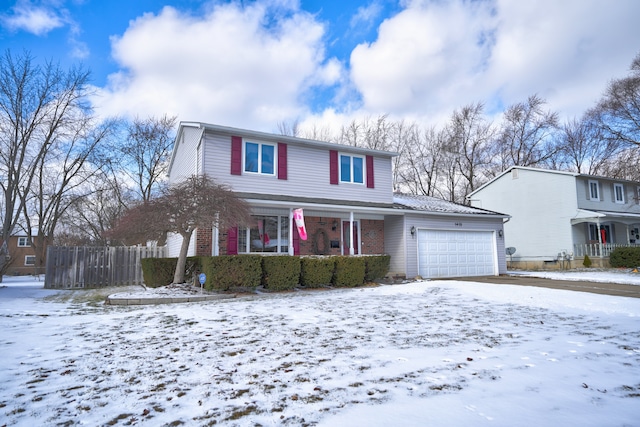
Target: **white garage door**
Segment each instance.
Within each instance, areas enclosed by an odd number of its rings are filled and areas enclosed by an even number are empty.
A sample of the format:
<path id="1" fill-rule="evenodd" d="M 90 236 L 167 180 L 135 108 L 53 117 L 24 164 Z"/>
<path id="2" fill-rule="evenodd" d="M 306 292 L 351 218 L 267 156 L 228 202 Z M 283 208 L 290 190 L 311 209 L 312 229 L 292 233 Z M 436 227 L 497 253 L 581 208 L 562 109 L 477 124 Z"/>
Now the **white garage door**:
<path id="1" fill-rule="evenodd" d="M 494 243 L 493 232 L 487 231 L 468 231 L 434 230 L 418 230 L 418 264 L 419 274 L 425 278 L 436 278 L 492 275 L 496 274 L 496 270 L 494 254 Z"/>

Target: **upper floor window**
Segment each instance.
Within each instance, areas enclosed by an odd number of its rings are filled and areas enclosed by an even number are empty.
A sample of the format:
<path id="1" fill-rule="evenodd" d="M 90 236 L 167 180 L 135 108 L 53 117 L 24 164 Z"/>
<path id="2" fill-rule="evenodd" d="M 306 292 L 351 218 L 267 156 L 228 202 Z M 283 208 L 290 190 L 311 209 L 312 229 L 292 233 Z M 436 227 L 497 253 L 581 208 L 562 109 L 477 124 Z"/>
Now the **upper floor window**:
<path id="1" fill-rule="evenodd" d="M 363 157 L 340 154 L 340 182 L 364 184 L 364 159 Z"/>
<path id="2" fill-rule="evenodd" d="M 614 199 L 616 203 L 625 203 L 624 196 L 624 188 L 623 184 L 622 184 L 617 183 L 613 185 L 614 193 Z"/>
<path id="3" fill-rule="evenodd" d="M 247 172 L 269 175 L 275 175 L 275 145 L 263 143 L 245 142 L 244 171 Z"/>
<path id="4" fill-rule="evenodd" d="M 18 237 L 18 247 L 30 247 L 31 245 L 29 241 L 28 237 Z"/>
<path id="5" fill-rule="evenodd" d="M 593 180 L 589 180 L 588 182 L 589 186 L 589 199 L 592 200 L 600 200 L 599 187 L 598 181 Z"/>

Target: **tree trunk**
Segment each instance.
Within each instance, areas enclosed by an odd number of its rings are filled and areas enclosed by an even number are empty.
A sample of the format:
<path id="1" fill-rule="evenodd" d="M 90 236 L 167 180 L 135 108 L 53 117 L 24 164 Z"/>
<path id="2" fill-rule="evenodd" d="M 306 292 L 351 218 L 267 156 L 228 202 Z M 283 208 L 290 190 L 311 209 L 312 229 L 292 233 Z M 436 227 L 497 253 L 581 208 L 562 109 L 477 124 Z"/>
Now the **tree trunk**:
<path id="1" fill-rule="evenodd" d="M 191 238 L 193 231 L 181 233 L 183 239 L 174 275 L 173 283 L 176 284 L 184 283 L 184 278 L 186 262 L 188 250 Z"/>

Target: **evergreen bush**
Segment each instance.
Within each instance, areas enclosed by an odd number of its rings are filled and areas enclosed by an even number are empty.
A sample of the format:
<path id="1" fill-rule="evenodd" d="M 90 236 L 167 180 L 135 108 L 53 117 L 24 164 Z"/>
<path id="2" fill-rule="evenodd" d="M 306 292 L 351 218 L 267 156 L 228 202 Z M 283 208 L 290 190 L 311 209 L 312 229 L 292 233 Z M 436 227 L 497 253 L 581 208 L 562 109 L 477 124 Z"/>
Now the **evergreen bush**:
<path id="1" fill-rule="evenodd" d="M 612 267 L 617 268 L 635 268 L 640 266 L 640 247 L 621 247 L 613 250 L 610 256 L 610 263 Z"/>
<path id="2" fill-rule="evenodd" d="M 300 283 L 300 270 L 301 272 L 300 258 L 296 256 L 271 256 L 264 257 L 262 265 L 262 284 L 266 289 L 275 291 L 290 290 L 294 289 Z"/>
<path id="3" fill-rule="evenodd" d="M 263 257 L 259 255 L 224 255 L 226 256 L 206 257 L 202 258 L 202 270 L 207 276 L 205 286 L 207 290 L 228 290 L 236 288 L 255 288 L 260 285 L 262 278 L 262 265 Z"/>
<path id="4" fill-rule="evenodd" d="M 306 287 L 312 288 L 326 286 L 332 283 L 335 267 L 335 257 L 320 257 L 306 256 L 300 258 L 301 264 L 301 273 L 300 284 Z"/>
<path id="5" fill-rule="evenodd" d="M 333 285 L 337 287 L 353 287 L 363 285 L 365 277 L 365 257 L 343 256 L 338 256 L 334 258 L 336 263 L 334 278 L 333 276 Z"/>
<path id="6" fill-rule="evenodd" d="M 167 285 L 172 283 L 177 263 L 177 258 L 142 258 L 141 263 L 144 283 L 147 287 L 151 287 L 153 288 Z"/>
<path id="7" fill-rule="evenodd" d="M 591 267 L 592 263 L 588 255 L 585 255 L 583 262 L 583 265 L 587 268 Z"/>
<path id="8" fill-rule="evenodd" d="M 377 255 L 375 256 L 370 256 L 364 257 L 365 261 L 365 282 L 371 282 L 385 277 L 389 270 L 390 262 L 390 255 Z"/>

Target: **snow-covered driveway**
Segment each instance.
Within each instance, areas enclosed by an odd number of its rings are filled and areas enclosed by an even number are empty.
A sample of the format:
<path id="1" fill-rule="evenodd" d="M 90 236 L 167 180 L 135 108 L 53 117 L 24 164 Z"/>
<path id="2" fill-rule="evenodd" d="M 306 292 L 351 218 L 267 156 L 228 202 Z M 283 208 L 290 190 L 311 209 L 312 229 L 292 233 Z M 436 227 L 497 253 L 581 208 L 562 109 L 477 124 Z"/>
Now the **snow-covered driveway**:
<path id="1" fill-rule="evenodd" d="M 99 303 L 76 303 L 55 298 L 56 292 L 40 290 L 23 299 L 11 286 L 0 290 L 0 425 L 196 425 L 441 426 L 528 426 L 532 425 L 631 426 L 640 424 L 640 300 L 546 289 L 447 281 L 428 281 L 409 284 L 347 290 L 326 290 L 252 296 L 212 302 L 138 307 L 106 306 Z"/>

